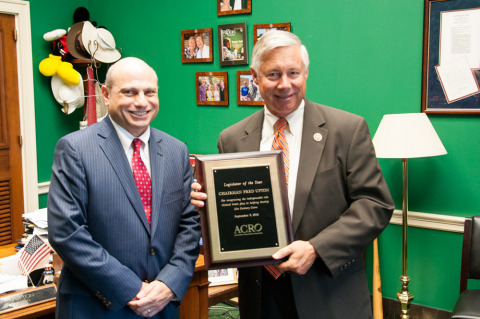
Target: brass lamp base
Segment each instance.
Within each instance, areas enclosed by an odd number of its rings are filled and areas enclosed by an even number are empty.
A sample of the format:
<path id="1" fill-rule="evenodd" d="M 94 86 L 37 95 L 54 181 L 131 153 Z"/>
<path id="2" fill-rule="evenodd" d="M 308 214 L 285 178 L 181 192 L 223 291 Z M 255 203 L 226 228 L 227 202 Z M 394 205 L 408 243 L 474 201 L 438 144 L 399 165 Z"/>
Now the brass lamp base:
<path id="1" fill-rule="evenodd" d="M 408 290 L 408 285 L 410 280 L 410 276 L 402 276 L 401 275 L 400 280 L 402 283 L 402 287 L 401 291 L 397 293 L 397 297 L 400 301 L 401 305 L 401 314 L 400 318 L 405 319 L 410 318 L 409 312 L 410 308 L 410 304 L 414 297 Z"/>

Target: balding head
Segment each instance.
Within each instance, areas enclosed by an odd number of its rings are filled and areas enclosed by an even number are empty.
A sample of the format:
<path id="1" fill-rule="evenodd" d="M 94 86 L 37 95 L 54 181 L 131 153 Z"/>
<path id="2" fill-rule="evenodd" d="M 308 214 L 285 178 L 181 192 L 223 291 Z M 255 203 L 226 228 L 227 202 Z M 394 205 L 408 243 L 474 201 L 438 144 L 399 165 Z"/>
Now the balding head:
<path id="1" fill-rule="evenodd" d="M 157 80 L 158 85 L 158 77 L 154 69 L 147 64 L 147 63 L 140 59 L 135 57 L 127 57 L 118 61 L 111 66 L 110 67 L 107 72 L 105 81 L 105 85 L 109 91 L 113 87 L 115 78 L 121 73 L 131 70 L 138 70 L 142 72 L 150 72 L 150 71 L 154 73 Z"/>

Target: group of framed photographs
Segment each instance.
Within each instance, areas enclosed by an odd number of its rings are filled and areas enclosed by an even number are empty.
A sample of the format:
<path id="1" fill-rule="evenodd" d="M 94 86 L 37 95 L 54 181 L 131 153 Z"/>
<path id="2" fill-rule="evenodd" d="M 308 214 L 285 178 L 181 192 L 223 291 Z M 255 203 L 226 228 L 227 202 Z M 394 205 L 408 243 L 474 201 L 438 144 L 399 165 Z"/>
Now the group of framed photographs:
<path id="1" fill-rule="evenodd" d="M 229 105 L 228 92 L 228 72 L 195 72 L 196 89 L 197 105 Z M 237 105 L 263 105 L 263 100 L 260 94 L 258 86 L 254 82 L 250 71 L 247 70 L 237 71 L 236 81 L 237 83 Z"/>
<path id="2" fill-rule="evenodd" d="M 221 66 L 248 65 L 248 48 L 246 23 L 236 23 L 217 26 L 219 63 Z M 181 39 L 182 63 L 206 63 L 213 62 L 213 28 L 204 28 L 203 29 L 181 30 Z M 228 105 L 228 72 L 195 72 L 197 105 Z M 254 82 L 250 71 L 237 71 L 237 105 L 263 105 L 263 100 L 260 94 L 258 87 Z M 218 15 L 231 14 L 251 12 L 251 0 L 222 0 L 218 0 Z M 270 30 L 279 30 L 290 31 L 290 23 L 257 24 L 253 26 L 253 39 L 255 44 L 260 37 Z M 235 1 L 241 1 L 246 8 L 236 10 L 224 11 L 219 10 L 221 5 L 235 3 Z"/>
<path id="3" fill-rule="evenodd" d="M 248 53 L 247 32 L 246 23 L 238 23 L 222 25 L 217 25 L 219 63 L 223 66 L 238 65 L 248 64 Z M 205 28 L 203 29 L 181 30 L 181 41 L 182 63 L 204 63 L 213 62 L 213 28 Z M 257 24 L 253 26 L 253 39 L 255 44 L 260 37 L 268 31 L 273 29 L 278 30 L 290 31 L 290 22 L 286 23 Z"/>

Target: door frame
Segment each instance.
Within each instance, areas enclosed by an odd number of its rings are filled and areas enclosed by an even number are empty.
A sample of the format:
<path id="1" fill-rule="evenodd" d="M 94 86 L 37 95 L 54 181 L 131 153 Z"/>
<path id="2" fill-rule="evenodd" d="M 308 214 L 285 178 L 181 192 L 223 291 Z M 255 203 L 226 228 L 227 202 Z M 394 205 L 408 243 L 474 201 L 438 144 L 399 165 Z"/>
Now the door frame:
<path id="1" fill-rule="evenodd" d="M 14 0 L 0 0 L 0 13 L 5 14 L 15 15 L 15 25 L 18 34 L 17 47 L 17 62 L 18 84 L 21 134 L 23 138 L 22 155 L 23 187 L 24 207 L 25 213 L 34 211 L 38 209 L 38 183 L 36 143 L 35 120 L 32 55 L 31 36 L 30 7 L 28 1 Z"/>

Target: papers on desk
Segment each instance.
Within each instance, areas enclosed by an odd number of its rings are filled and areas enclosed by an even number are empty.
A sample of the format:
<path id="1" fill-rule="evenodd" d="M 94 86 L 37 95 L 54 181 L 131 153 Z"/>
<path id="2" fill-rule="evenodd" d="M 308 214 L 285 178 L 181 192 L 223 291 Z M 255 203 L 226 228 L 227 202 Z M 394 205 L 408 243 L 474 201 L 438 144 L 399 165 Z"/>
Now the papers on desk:
<path id="1" fill-rule="evenodd" d="M 19 254 L 14 255 L 3 258 L 0 259 L 0 294 L 7 292 L 16 290 L 25 289 L 28 287 L 28 280 L 27 276 L 22 276 L 19 268 L 18 267 Z"/>
<path id="2" fill-rule="evenodd" d="M 14 276 L 4 274 L 0 274 L 0 294 L 13 291 L 20 290 L 28 288 L 28 283 L 27 285 L 28 280 L 27 276 L 20 276 L 22 275 Z"/>
<path id="3" fill-rule="evenodd" d="M 48 231 L 47 212 L 47 208 L 42 208 L 29 213 L 22 214 L 24 221 L 25 229 L 25 233 L 22 243 L 24 246 L 33 235 L 37 235 L 42 237 L 42 239 L 48 242 Z"/>
<path id="4" fill-rule="evenodd" d="M 29 213 L 23 214 L 23 218 L 27 221 L 31 222 L 32 223 L 36 226 L 41 229 L 45 229 L 46 230 L 48 226 L 47 219 L 47 208 L 43 208 Z"/>

